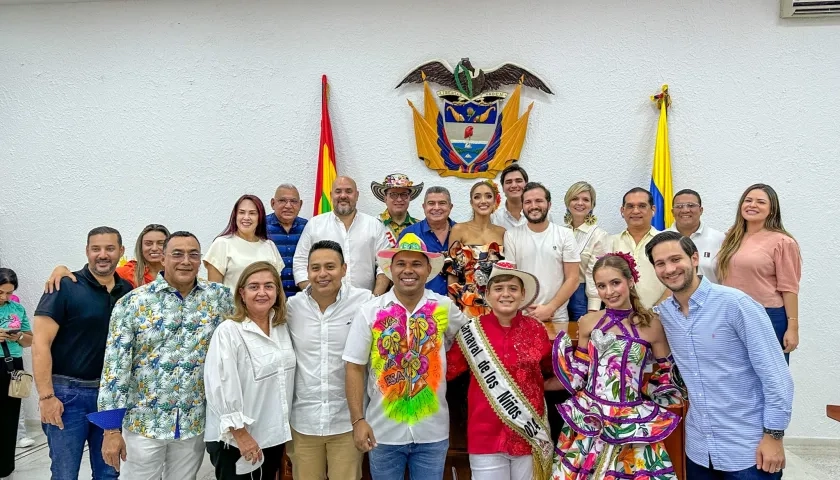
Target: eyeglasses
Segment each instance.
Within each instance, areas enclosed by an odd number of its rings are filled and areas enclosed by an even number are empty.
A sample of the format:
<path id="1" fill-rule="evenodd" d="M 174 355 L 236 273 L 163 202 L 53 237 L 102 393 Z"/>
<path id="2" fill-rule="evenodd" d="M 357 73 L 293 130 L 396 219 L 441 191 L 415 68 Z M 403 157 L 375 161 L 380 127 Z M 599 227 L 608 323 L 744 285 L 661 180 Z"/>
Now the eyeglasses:
<path id="1" fill-rule="evenodd" d="M 645 203 L 640 203 L 642 204 L 625 204 L 624 207 L 625 210 L 632 211 L 637 209 L 641 211 L 647 210 L 651 206 Z"/>
<path id="2" fill-rule="evenodd" d="M 411 193 L 407 192 L 388 192 L 388 197 L 394 200 L 401 199 L 405 200 L 409 199 Z"/>
<path id="3" fill-rule="evenodd" d="M 690 203 L 681 203 L 675 204 L 674 203 L 673 208 L 679 210 L 687 209 L 688 210 L 692 210 L 700 207 L 700 205 L 699 204 L 688 202 Z"/>
<path id="4" fill-rule="evenodd" d="M 290 205 L 295 206 L 300 203 L 300 200 L 292 199 L 275 199 L 275 202 L 280 204 L 283 205 L 289 204 Z"/>
<path id="5" fill-rule="evenodd" d="M 196 262 L 201 261 L 201 256 L 202 256 L 200 252 L 191 252 L 188 254 L 180 251 L 176 251 L 169 254 L 170 257 L 176 260 L 183 260 L 188 255 L 190 261 Z"/>

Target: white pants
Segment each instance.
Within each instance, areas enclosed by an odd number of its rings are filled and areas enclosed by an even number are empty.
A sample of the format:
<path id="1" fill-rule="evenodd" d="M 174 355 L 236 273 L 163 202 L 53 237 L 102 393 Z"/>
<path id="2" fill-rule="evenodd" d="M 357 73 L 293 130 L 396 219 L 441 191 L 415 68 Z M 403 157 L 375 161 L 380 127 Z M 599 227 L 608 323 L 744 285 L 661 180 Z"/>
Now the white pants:
<path id="1" fill-rule="evenodd" d="M 504 454 L 469 454 L 469 461 L 473 480 L 532 480 L 533 474 L 533 457 L 529 455 L 523 456 L 512 456 Z"/>
<path id="2" fill-rule="evenodd" d="M 129 431 L 124 430 L 123 434 L 126 445 L 126 460 L 122 465 L 120 471 L 120 479 L 127 480 L 195 480 L 204 458 L 204 444 L 203 435 L 184 440 L 163 440 L 151 439 Z"/>

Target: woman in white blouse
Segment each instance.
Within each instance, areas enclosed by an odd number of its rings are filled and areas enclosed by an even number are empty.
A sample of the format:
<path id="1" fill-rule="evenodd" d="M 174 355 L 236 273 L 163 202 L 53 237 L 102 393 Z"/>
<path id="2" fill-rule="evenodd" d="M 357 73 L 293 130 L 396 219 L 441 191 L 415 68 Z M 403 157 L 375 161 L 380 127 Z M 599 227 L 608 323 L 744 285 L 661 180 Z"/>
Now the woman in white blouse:
<path id="1" fill-rule="evenodd" d="M 204 377 L 207 404 L 205 442 L 217 479 L 273 479 L 281 471 L 285 443 L 291 439 L 289 420 L 294 384 L 296 360 L 285 319 L 286 309 L 281 279 L 274 265 L 268 262 L 257 262 L 245 267 L 235 289 L 235 314 L 217 327 L 211 340 L 205 364 Z"/>
<path id="2" fill-rule="evenodd" d="M 265 209 L 261 200 L 253 195 L 244 195 L 237 200 L 231 213 L 227 227 L 213 242 L 204 257 L 204 265 L 208 273 L 208 280 L 215 282 L 222 283 L 232 289 L 236 286 L 240 276 L 247 266 L 258 261 L 265 261 L 271 263 L 279 273 L 286 267 L 275 244 L 267 238 Z"/>
<path id="3" fill-rule="evenodd" d="M 593 187 L 587 182 L 581 181 L 573 184 L 568 190 L 564 199 L 567 210 L 564 219 L 566 226 L 573 231 L 581 261 L 579 277 L 580 285 L 568 301 L 569 321 L 576 321 L 589 311 L 596 311 L 600 309 L 601 301 L 594 283 L 592 274 L 594 265 L 598 258 L 606 253 L 608 234 L 605 230 L 597 225 L 597 218 L 593 213 L 596 202 L 596 193 Z"/>

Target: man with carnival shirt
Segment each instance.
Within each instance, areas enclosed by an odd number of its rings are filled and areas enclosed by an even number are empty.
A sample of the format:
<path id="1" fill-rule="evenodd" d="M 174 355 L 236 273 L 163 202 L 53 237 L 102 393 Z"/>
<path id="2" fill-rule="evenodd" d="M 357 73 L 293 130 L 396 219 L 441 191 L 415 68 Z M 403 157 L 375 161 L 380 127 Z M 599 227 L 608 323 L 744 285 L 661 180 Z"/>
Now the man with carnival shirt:
<path id="1" fill-rule="evenodd" d="M 389 480 L 403 478 L 407 467 L 412 480 L 442 479 L 449 441 L 449 413 L 446 397 L 446 351 L 452 346 L 456 333 L 467 320 L 450 299 L 425 288 L 427 279 L 439 273 L 443 265 L 442 254 L 429 252 L 425 244 L 415 234 L 405 234 L 396 247 L 380 251 L 377 255 L 378 264 L 395 286 L 392 290 L 364 304 L 353 319 L 342 359 L 346 362 L 346 393 L 356 448 L 369 454 L 370 469 L 373 480 Z M 364 408 L 365 390 L 370 394 L 370 403 Z"/>

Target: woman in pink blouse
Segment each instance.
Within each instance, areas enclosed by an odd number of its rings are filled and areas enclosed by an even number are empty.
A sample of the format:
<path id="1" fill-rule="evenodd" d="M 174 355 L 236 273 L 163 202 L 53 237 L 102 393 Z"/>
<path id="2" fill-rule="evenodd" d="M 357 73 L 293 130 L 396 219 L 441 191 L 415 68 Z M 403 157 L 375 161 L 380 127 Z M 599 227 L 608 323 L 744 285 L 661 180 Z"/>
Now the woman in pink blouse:
<path id="1" fill-rule="evenodd" d="M 764 184 L 755 184 L 746 189 L 740 200 L 735 223 L 726 236 L 717 258 L 717 270 L 718 278 L 722 284 L 742 290 L 765 307 L 785 355 L 785 359 L 789 362 L 789 353 L 796 349 L 799 343 L 798 296 L 801 273 L 801 258 L 798 243 L 783 227 L 778 196 L 773 188 Z"/>

